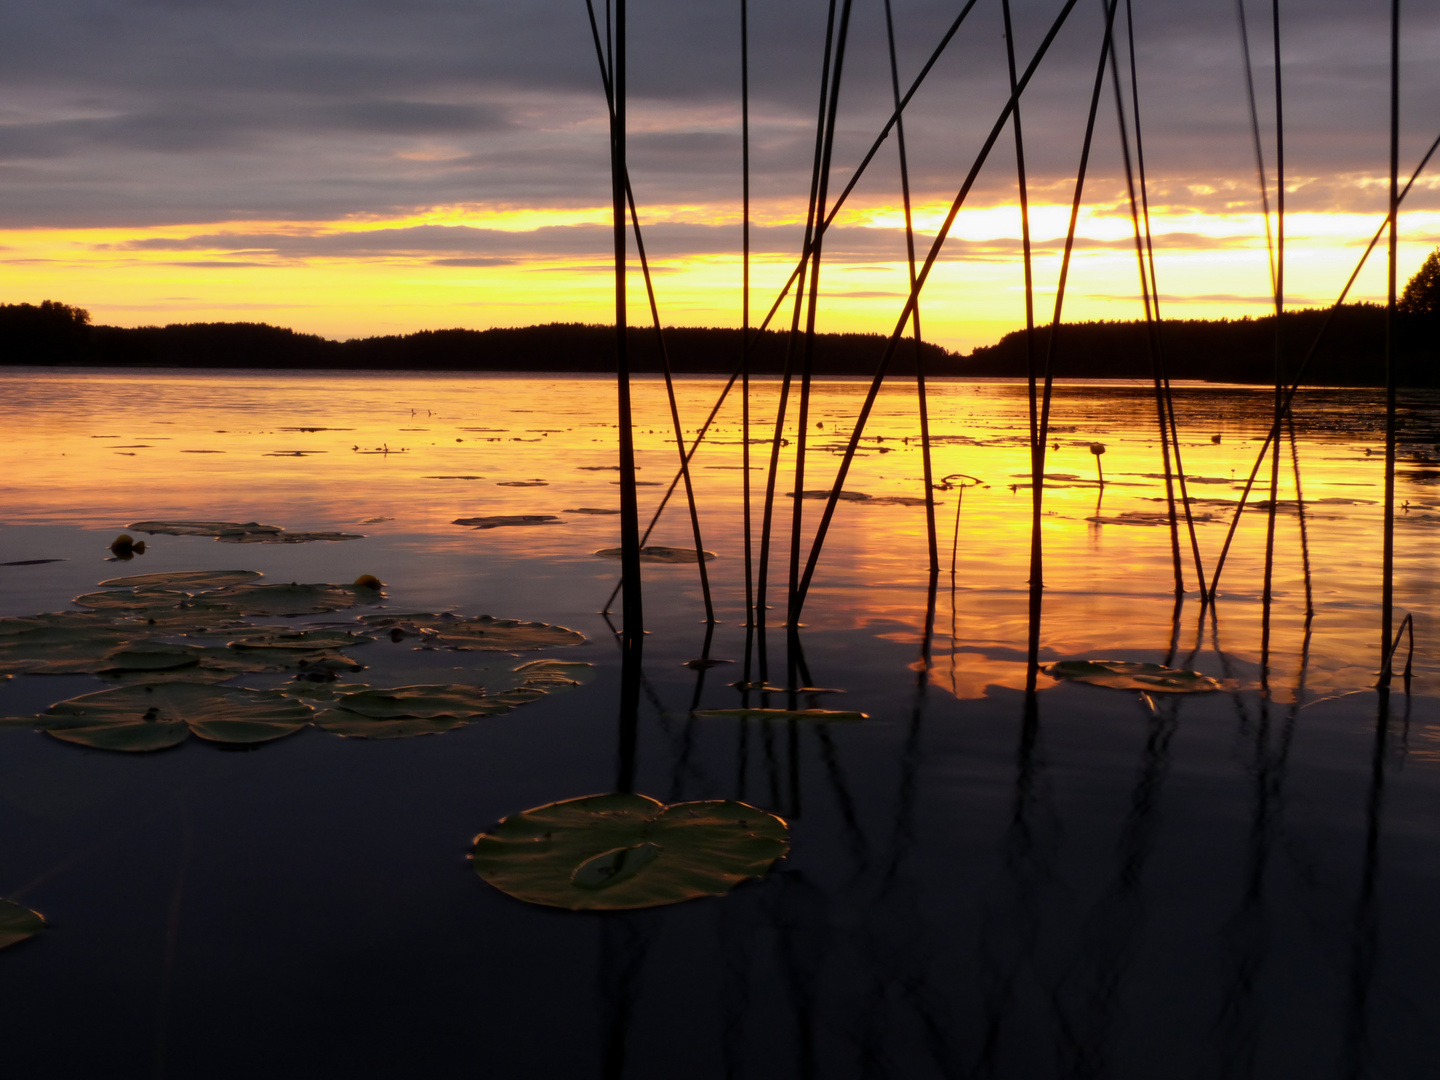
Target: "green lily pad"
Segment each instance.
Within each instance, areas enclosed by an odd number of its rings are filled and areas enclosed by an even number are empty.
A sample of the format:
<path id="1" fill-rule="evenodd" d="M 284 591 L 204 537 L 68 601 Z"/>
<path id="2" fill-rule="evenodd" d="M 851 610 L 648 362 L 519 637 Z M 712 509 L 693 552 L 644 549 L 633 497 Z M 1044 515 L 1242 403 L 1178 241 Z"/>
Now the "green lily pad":
<path id="1" fill-rule="evenodd" d="M 37 913 L 13 902 L 0 899 L 0 948 L 4 948 L 35 936 L 46 928 L 46 923 L 43 917 Z"/>
<path id="2" fill-rule="evenodd" d="M 205 595 L 207 601 L 231 604 L 244 615 L 288 616 L 329 612 L 359 605 L 378 603 L 385 597 L 381 590 L 363 586 L 328 584 L 246 584 L 231 586 Z"/>
<path id="3" fill-rule="evenodd" d="M 139 588 L 155 587 L 191 591 L 198 591 L 240 584 L 258 579 L 263 576 L 260 572 L 245 570 L 230 570 L 226 571 L 174 571 L 112 578 L 99 583 L 102 587 Z"/>
<path id="4" fill-rule="evenodd" d="M 51 735 L 62 740 L 94 748 L 129 751 L 156 750 L 181 743 L 191 731 L 213 741 L 247 744 L 290 735 L 310 721 L 313 711 L 309 705 L 291 699 L 279 692 L 177 682 L 165 684 L 149 683 L 120 687 L 89 694 L 56 704 L 39 717 Z"/>
<path id="5" fill-rule="evenodd" d="M 1043 669 L 1054 678 L 1082 682 L 1105 687 L 1167 693 L 1204 693 L 1221 689 L 1221 684 L 1214 679 L 1197 672 L 1170 668 L 1150 663 L 1109 660 L 1099 661 L 1071 660 L 1054 663 Z"/>
<path id="6" fill-rule="evenodd" d="M 473 865 L 480 878 L 511 896 L 527 902 L 575 910 L 622 910 L 667 905 L 704 896 L 723 895 L 746 878 L 763 876 L 789 849 L 788 825 L 780 818 L 740 802 L 716 801 L 682 803 L 668 806 L 638 794 L 606 794 L 566 800 L 511 815 L 474 840 Z"/>
<path id="7" fill-rule="evenodd" d="M 120 647 L 107 655 L 99 671 L 157 672 L 197 666 L 205 653 L 205 648 L 198 646 L 145 641 Z"/>
<path id="8" fill-rule="evenodd" d="M 819 709 L 792 710 L 763 708 L 739 708 L 735 709 L 697 710 L 693 715 L 703 717 L 723 717 L 739 719 L 790 720 L 817 722 L 840 722 L 859 721 L 869 719 L 869 715 L 862 712 Z"/>
<path id="9" fill-rule="evenodd" d="M 682 564 L 693 564 L 701 561 L 695 549 L 669 547 L 656 545 L 640 548 L 640 561 L 651 563 Z M 593 552 L 596 556 L 615 559 L 620 559 L 622 555 L 622 548 L 609 548 Z M 708 551 L 701 552 L 705 561 L 716 559 L 715 553 Z"/>
<path id="10" fill-rule="evenodd" d="M 43 674 L 92 673 L 105 665 L 105 658 L 113 651 L 127 644 L 130 637 L 100 622 L 50 626 L 39 623 L 30 626 L 23 632 L 0 635 L 0 672 Z"/>

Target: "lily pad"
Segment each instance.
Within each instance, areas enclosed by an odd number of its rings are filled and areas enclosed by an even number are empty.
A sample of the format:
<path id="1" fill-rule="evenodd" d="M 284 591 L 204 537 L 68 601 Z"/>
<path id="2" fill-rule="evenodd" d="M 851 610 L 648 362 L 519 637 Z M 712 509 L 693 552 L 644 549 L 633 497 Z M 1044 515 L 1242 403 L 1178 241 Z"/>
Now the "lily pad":
<path id="1" fill-rule="evenodd" d="M 825 489 L 821 490 L 805 490 L 799 493 L 800 498 L 810 500 L 829 500 L 832 495 L 832 489 Z M 842 501 L 869 501 L 871 496 L 857 491 L 841 490 L 838 495 L 838 499 Z M 796 498 L 796 492 L 788 492 L 787 497 Z"/>
<path id="2" fill-rule="evenodd" d="M 617 515 L 622 512 L 618 509 L 612 509 L 588 507 L 579 507 L 564 510 L 563 512 L 569 514 L 575 514 L 595 516 L 604 516 Z"/>
<path id="3" fill-rule="evenodd" d="M 255 627 L 253 633 L 246 633 L 231 641 L 228 648 L 243 652 L 272 652 L 299 653 L 350 647 L 374 642 L 376 638 L 344 629 L 310 629 L 293 631 L 274 627 Z"/>
<path id="4" fill-rule="evenodd" d="M 1214 679 L 1197 672 L 1170 668 L 1150 663 L 1110 660 L 1097 661 L 1071 660 L 1054 663 L 1043 669 L 1054 678 L 1082 682 L 1105 687 L 1167 693 L 1203 693 L 1221 689 L 1221 684 Z"/>
<path id="5" fill-rule="evenodd" d="M 46 923 L 43 917 L 37 913 L 13 902 L 0 899 L 0 948 L 4 948 L 35 936 L 45 929 Z"/>
<path id="6" fill-rule="evenodd" d="M 506 526 L 533 526 L 560 523 L 557 515 L 498 515 L 494 516 L 455 519 L 452 524 L 472 527 L 478 529 L 488 529 Z"/>
<path id="7" fill-rule="evenodd" d="M 51 735 L 62 740 L 93 748 L 127 751 L 150 751 L 172 746 L 184 740 L 191 731 L 205 739 L 232 744 L 250 744 L 275 739 L 294 733 L 311 720 L 313 709 L 278 692 L 177 682 L 165 684 L 150 683 L 119 687 L 77 697 L 54 705 L 39 717 Z"/>
<path id="8" fill-rule="evenodd" d="M 152 672 L 193 667 L 198 665 L 206 650 L 199 646 L 144 641 L 120 647 L 107 655 L 98 671 Z"/>
<path id="9" fill-rule="evenodd" d="M 526 651 L 552 647 L 584 644 L 585 635 L 570 629 L 543 623 L 497 618 L 488 615 L 469 618 L 441 613 L 392 616 L 381 614 L 360 616 L 359 621 L 368 626 L 420 636 L 422 648 L 448 648 L 463 651 Z"/>
<path id="10" fill-rule="evenodd" d="M 740 719 L 789 720 L 816 722 L 837 722 L 858 721 L 870 719 L 864 712 L 818 709 L 793 710 L 760 708 L 736 708 L 738 709 L 698 710 L 693 715 L 705 717 L 724 717 Z"/>
<path id="11" fill-rule="evenodd" d="M 232 604 L 244 615 L 287 616 L 328 612 L 364 604 L 377 603 L 385 597 L 381 590 L 363 586 L 328 584 L 306 584 L 293 583 L 268 585 L 246 584 L 233 586 L 205 594 L 206 601 Z"/>
<path id="12" fill-rule="evenodd" d="M 639 794 L 605 794 L 557 802 L 508 816 L 474 840 L 473 865 L 480 878 L 511 896 L 527 902 L 574 910 L 621 910 L 661 906 L 701 897 L 722 895 L 747 878 L 763 876 L 789 849 L 788 827 L 782 819 L 744 803 L 729 801 L 690 802 L 668 806 Z"/>
<path id="13" fill-rule="evenodd" d="M 469 684 L 417 685 L 386 689 L 363 688 L 329 697 L 333 707 L 319 714 L 314 722 L 319 727 L 342 736 L 364 738 L 400 738 L 440 733 L 464 726 L 474 720 L 502 714 L 522 704 L 583 684 L 593 672 L 591 665 L 546 661 L 524 664 L 510 672 L 500 673 L 485 686 Z"/>
<path id="14" fill-rule="evenodd" d="M 700 560 L 695 549 L 666 547 L 657 545 L 640 548 L 640 561 L 651 563 L 680 564 L 697 564 Z M 622 555 L 622 548 L 609 548 L 593 552 L 596 556 L 615 559 L 620 559 Z M 708 551 L 700 552 L 706 562 L 716 558 L 715 553 Z"/>
<path id="15" fill-rule="evenodd" d="M 92 673 L 104 665 L 106 656 L 129 642 L 130 637 L 102 623 L 93 621 L 88 623 L 55 625 L 33 624 L 22 632 L 0 634 L 0 672 L 43 674 Z"/>
<path id="16" fill-rule="evenodd" d="M 225 571 L 173 571 L 113 578 L 98 583 L 103 587 L 142 589 L 147 588 L 174 589 L 193 592 L 224 587 L 253 581 L 263 576 L 260 572 L 247 570 L 229 570 Z"/>
<path id="17" fill-rule="evenodd" d="M 249 533 L 222 534 L 216 538 L 218 542 L 233 543 L 265 543 L 294 544 L 316 542 L 338 542 L 356 539 L 364 539 L 365 535 L 330 531 L 309 531 L 305 532 Z"/>
<path id="18" fill-rule="evenodd" d="M 241 523 L 218 521 L 167 520 L 153 520 L 132 523 L 126 528 L 151 534 L 186 536 L 207 536 L 218 537 L 229 534 L 250 533 L 267 533 L 276 534 L 283 531 L 283 527 L 264 525 L 257 522 Z"/>

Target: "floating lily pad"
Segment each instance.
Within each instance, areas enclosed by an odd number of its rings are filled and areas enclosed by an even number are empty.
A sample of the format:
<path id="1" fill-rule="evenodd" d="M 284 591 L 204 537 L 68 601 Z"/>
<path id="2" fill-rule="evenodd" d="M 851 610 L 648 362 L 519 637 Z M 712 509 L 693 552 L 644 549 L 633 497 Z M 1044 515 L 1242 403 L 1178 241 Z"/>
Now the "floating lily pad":
<path id="1" fill-rule="evenodd" d="M 543 660 L 525 664 L 509 672 L 499 673 L 484 686 L 469 684 L 417 685 L 386 689 L 366 688 L 327 697 L 333 707 L 317 715 L 315 725 L 341 736 L 364 738 L 400 738 L 440 733 L 464 726 L 476 719 L 498 715 L 536 699 L 580 685 L 593 673 L 591 665 Z"/>
<path id="2" fill-rule="evenodd" d="M 488 529 L 506 526 L 533 526 L 560 523 L 556 515 L 497 515 L 493 516 L 455 519 L 451 524 L 473 527 L 477 529 Z"/>
<path id="3" fill-rule="evenodd" d="M 791 720 L 815 722 L 835 722 L 858 721 L 869 719 L 868 715 L 862 712 L 818 709 L 792 710 L 761 708 L 736 708 L 738 709 L 697 710 L 693 715 L 705 717 L 723 717 L 740 719 Z"/>
<path id="4" fill-rule="evenodd" d="M 204 647 L 145 641 L 120 647 L 106 656 L 100 671 L 154 672 L 197 666 L 205 653 Z"/>
<path id="5" fill-rule="evenodd" d="M 667 547 L 658 545 L 640 548 L 640 561 L 651 563 L 678 564 L 692 564 L 700 561 L 695 549 Z M 622 556 L 622 548 L 609 548 L 593 552 L 596 556 L 620 560 Z M 702 554 L 705 561 L 710 561 L 716 558 L 715 553 L 705 550 Z"/>
<path id="6" fill-rule="evenodd" d="M 640 794 L 607 794 L 562 801 L 508 816 L 474 840 L 473 865 L 481 879 L 519 900 L 573 910 L 622 910 L 667 905 L 704 896 L 723 895 L 746 878 L 763 876 L 789 849 L 788 826 L 780 818 L 737 801 L 690 802 L 667 806 Z"/>
<path id="7" fill-rule="evenodd" d="M 575 514 L 595 516 L 604 516 L 617 515 L 622 512 L 618 509 L 611 509 L 587 507 L 565 509 L 563 512 L 569 514 Z"/>
<path id="8" fill-rule="evenodd" d="M 1168 512 L 1134 511 L 1124 511 L 1115 515 L 1096 515 L 1085 518 L 1090 522 L 1100 524 L 1144 526 L 1169 526 L 1170 518 Z M 1189 518 L 1198 524 L 1214 520 L 1214 515 L 1207 513 L 1192 513 Z M 1177 520 L 1185 520 L 1184 510 L 1177 510 Z"/>
<path id="9" fill-rule="evenodd" d="M 218 542 L 233 543 L 265 543 L 294 544 L 316 542 L 338 542 L 356 539 L 365 539 L 364 535 L 329 531 L 309 531 L 305 532 L 251 533 L 222 534 L 216 538 Z"/>
<path id="10" fill-rule="evenodd" d="M 245 584 L 228 587 L 205 595 L 207 601 L 233 604 L 244 615 L 288 616 L 328 612 L 364 604 L 378 603 L 385 596 L 380 590 L 363 586 L 328 584 L 306 584 L 293 583 L 267 585 Z"/>
<path id="11" fill-rule="evenodd" d="M 43 917 L 37 913 L 22 906 L 0 898 L 0 948 L 4 948 L 35 936 L 45 929 L 46 923 Z"/>
<path id="12" fill-rule="evenodd" d="M 1221 689 L 1221 684 L 1214 679 L 1197 672 L 1170 668 L 1150 663 L 1110 660 L 1098 661 L 1072 660 L 1054 663 L 1043 669 L 1054 678 L 1082 682 L 1105 687 L 1169 693 L 1203 693 Z"/>
<path id="13" fill-rule="evenodd" d="M 0 635 L 0 672 L 43 674 L 92 673 L 104 664 L 104 657 L 130 641 L 126 635 L 102 623 L 93 622 L 89 624 L 48 626 L 43 624 L 35 625 L 23 632 Z"/>
<path id="14" fill-rule="evenodd" d="M 150 751 L 176 745 L 192 732 L 211 741 L 246 745 L 266 741 L 294 733 L 311 720 L 313 709 L 278 692 L 177 682 L 165 684 L 148 683 L 95 692 L 56 704 L 38 718 L 52 735 L 65 741 L 93 748 L 127 751 Z"/>
<path id="15" fill-rule="evenodd" d="M 173 571 L 113 578 L 98 583 L 103 587 L 142 589 L 148 588 L 173 589 L 193 592 L 224 587 L 254 581 L 264 576 L 259 572 L 247 570 L 228 570 L 224 571 Z"/>
<path id="16" fill-rule="evenodd" d="M 518 487 L 529 487 L 548 486 L 548 482 L 537 479 L 525 480 L 498 482 L 495 486 Z"/>
<path id="17" fill-rule="evenodd" d="M 866 501 L 871 505 L 887 505 L 920 506 L 926 505 L 927 500 L 921 497 L 897 496 L 874 496 Z"/>
<path id="18" fill-rule="evenodd" d="M 810 500 L 828 500 L 832 495 L 832 489 L 822 490 L 805 490 L 800 493 L 799 498 Z M 843 490 L 839 492 L 838 499 L 842 501 L 869 501 L 871 496 L 857 491 Z M 796 492 L 788 492 L 787 497 L 796 498 Z"/>
<path id="19" fill-rule="evenodd" d="M 247 633 L 231 641 L 228 648 L 243 652 L 276 652 L 299 653 L 350 647 L 374 642 L 376 638 L 344 629 L 309 629 L 293 631 L 274 627 L 255 627 L 253 633 Z"/>
<path id="20" fill-rule="evenodd" d="M 284 527 L 264 525 L 258 522 L 240 523 L 219 521 L 165 520 L 132 522 L 127 528 L 151 534 L 186 536 L 206 536 L 219 537 L 226 534 L 251 533 L 281 533 Z"/>
<path id="21" fill-rule="evenodd" d="M 470 618 L 443 614 L 410 614 L 395 616 L 380 614 L 360 616 L 359 621 L 368 626 L 411 634 L 421 638 L 421 647 L 454 649 L 464 651 L 526 651 L 544 648 L 584 644 L 585 635 L 573 630 L 549 624 L 483 616 Z"/>

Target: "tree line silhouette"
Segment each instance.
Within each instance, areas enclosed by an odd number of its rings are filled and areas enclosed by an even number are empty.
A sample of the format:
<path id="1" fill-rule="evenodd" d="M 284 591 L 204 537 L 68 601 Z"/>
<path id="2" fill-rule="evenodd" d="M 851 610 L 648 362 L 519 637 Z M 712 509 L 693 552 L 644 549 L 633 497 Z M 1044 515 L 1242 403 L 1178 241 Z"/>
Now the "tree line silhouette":
<path id="1" fill-rule="evenodd" d="M 571 323 L 482 330 L 450 329 L 337 341 L 263 323 L 187 323 L 133 328 L 93 325 L 88 311 L 56 301 L 0 305 L 0 362 L 8 365 L 423 371 L 493 371 L 598 373 L 614 371 L 615 336 L 612 326 Z M 1269 384 L 1274 378 L 1274 315 L 1256 319 L 1164 320 L 1159 331 L 1167 373 L 1173 379 Z M 1149 379 L 1151 371 L 1144 321 L 1101 321 L 1062 324 L 1055 354 L 1056 377 Z M 1376 386 L 1384 383 L 1384 307 L 1372 303 L 1342 306 L 1310 366 L 1305 381 L 1312 385 Z M 1433 254 L 1412 281 L 1395 328 L 1401 384 L 1419 387 L 1440 386 L 1440 258 Z M 927 342 L 921 346 L 927 376 L 1025 377 L 1029 353 L 1044 358 L 1051 329 L 1041 326 L 1028 347 L 1022 330 L 964 355 Z M 685 374 L 729 374 L 740 361 L 743 332 L 732 328 L 671 327 L 664 334 L 674 371 Z M 886 340 L 877 334 L 835 333 L 816 335 L 815 371 L 825 375 L 871 375 Z M 1305 309 L 1282 315 L 1282 353 L 1294 370 L 1325 318 L 1323 309 Z M 785 358 L 785 334 L 765 331 L 751 345 L 752 370 L 758 374 L 780 374 Z M 653 329 L 634 328 L 628 334 L 633 371 L 660 372 L 661 358 Z M 892 371 L 898 376 L 914 376 L 913 348 L 899 350 Z"/>

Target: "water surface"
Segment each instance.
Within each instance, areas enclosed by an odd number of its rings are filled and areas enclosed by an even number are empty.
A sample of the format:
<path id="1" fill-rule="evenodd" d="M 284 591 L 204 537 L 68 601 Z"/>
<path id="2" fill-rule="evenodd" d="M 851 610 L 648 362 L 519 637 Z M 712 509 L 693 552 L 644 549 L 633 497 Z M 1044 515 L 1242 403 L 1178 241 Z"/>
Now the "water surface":
<path id="1" fill-rule="evenodd" d="M 1419 1076 L 1436 1055 L 1436 755 L 1435 542 L 1440 504 L 1434 397 L 1405 402 L 1397 532 L 1396 608 L 1416 619 L 1415 694 L 1377 701 L 1384 410 L 1370 391 L 1306 391 L 1297 401 L 1295 448 L 1305 503 L 1303 539 L 1289 441 L 1283 452 L 1268 663 L 1261 665 L 1265 512 L 1248 511 L 1228 560 L 1214 619 L 1202 619 L 1186 538 L 1187 599 L 1176 612 L 1169 528 L 1120 523 L 1165 509 L 1154 403 L 1142 385 L 1060 386 L 1047 469 L 1042 657 L 1169 661 L 1225 680 L 1225 692 L 1147 705 L 1136 694 L 1042 680 L 1027 701 L 1029 482 L 1026 388 L 1012 383 L 932 383 L 935 476 L 966 474 L 980 484 L 937 495 L 941 564 L 928 666 L 922 659 L 929 581 L 923 506 L 842 502 L 804 612 L 803 659 L 813 687 L 797 704 L 866 711 L 869 722 L 820 727 L 695 718 L 690 710 L 738 706 L 745 658 L 740 403 L 728 402 L 692 463 L 718 616 L 707 671 L 684 666 L 707 648 L 695 568 L 646 565 L 646 650 L 636 788 L 663 801 L 741 797 L 790 820 L 795 847 L 776 873 L 725 898 L 624 915 L 586 916 L 529 907 L 481 886 L 464 862 L 469 837 L 511 811 L 616 786 L 619 663 L 602 608 L 619 566 L 592 553 L 619 543 L 616 517 L 568 512 L 617 507 L 613 385 L 602 378 L 32 371 L 3 374 L 7 466 L 0 475 L 0 561 L 66 560 L 0 568 L 0 616 L 57 610 L 105 577 L 170 569 L 258 569 L 275 581 L 385 580 L 389 608 L 541 619 L 582 630 L 590 642 L 563 655 L 598 667 L 593 685 L 445 735 L 380 744 L 308 732 L 246 754 L 196 744 L 146 757 L 89 753 L 24 729 L 0 731 L 0 894 L 45 912 L 53 929 L 0 955 L 16 988 L 6 1053 L 23 1075 L 198 1076 L 428 1075 L 690 1077 Z M 1270 418 L 1261 388 L 1178 387 L 1176 410 L 1207 574 Z M 846 487 L 875 497 L 924 495 L 913 385 L 883 393 Z M 364 534 L 364 540 L 277 546 L 158 536 L 130 563 L 107 562 L 109 541 L 133 520 L 215 519 Z M 866 386 L 827 380 L 811 403 L 806 489 L 828 489 Z M 677 447 L 660 381 L 636 384 L 641 512 L 646 521 L 673 477 Z M 474 656 L 379 643 L 365 659 L 376 682 L 474 681 Z M 92 676 L 25 676 L 0 685 L 0 714 L 25 714 L 102 685 Z M 783 613 L 797 431 L 786 429 L 769 618 Z M 755 384 L 751 444 L 757 522 L 779 384 Z M 701 424 L 722 383 L 694 378 L 678 383 L 687 437 Z M 478 531 L 450 524 L 459 516 L 555 514 L 559 524 Z M 678 495 L 649 542 L 694 546 Z M 771 629 L 767 673 L 785 682 L 785 637 Z M 806 545 L 824 504 L 803 502 Z"/>

